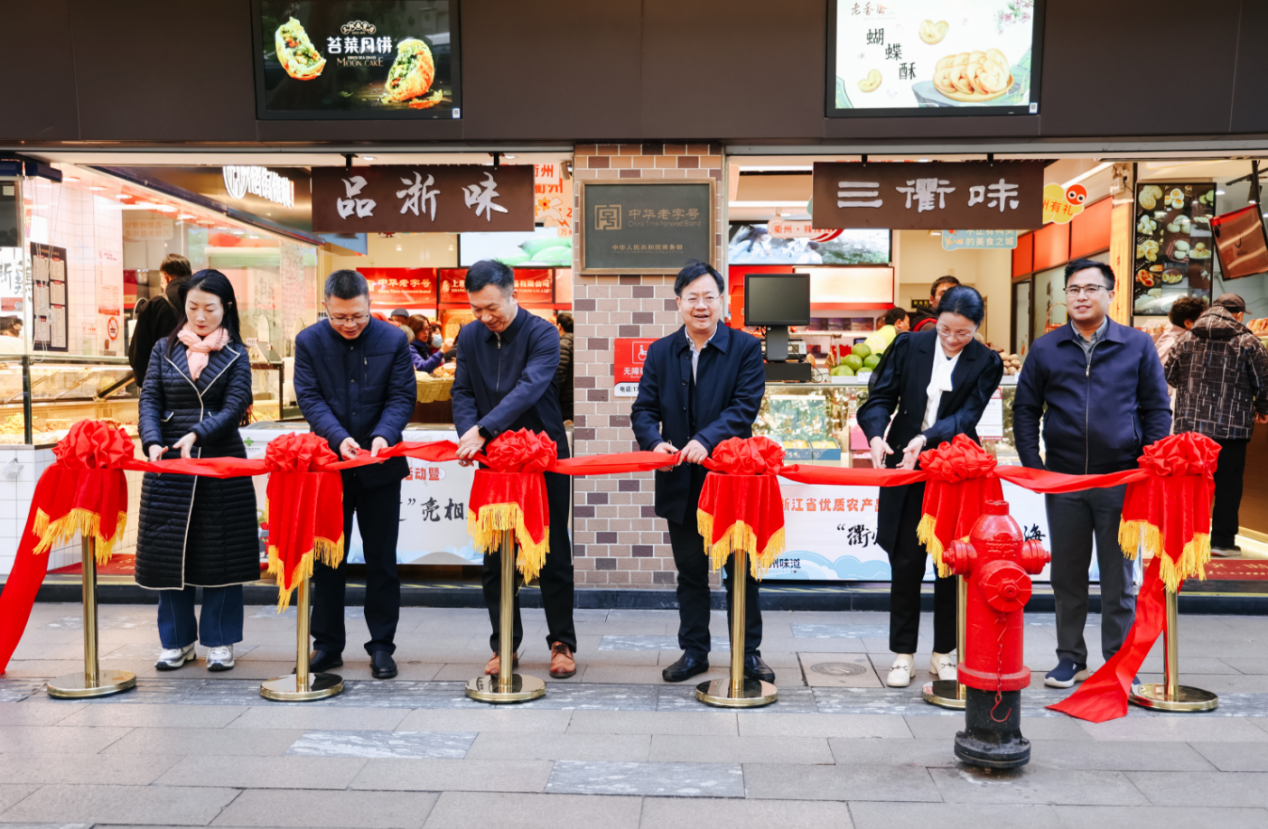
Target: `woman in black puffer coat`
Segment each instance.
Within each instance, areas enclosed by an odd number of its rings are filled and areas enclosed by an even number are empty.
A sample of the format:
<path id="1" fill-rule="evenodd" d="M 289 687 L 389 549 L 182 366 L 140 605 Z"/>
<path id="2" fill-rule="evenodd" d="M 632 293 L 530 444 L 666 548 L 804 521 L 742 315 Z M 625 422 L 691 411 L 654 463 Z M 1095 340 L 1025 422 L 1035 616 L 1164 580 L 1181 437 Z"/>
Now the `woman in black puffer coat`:
<path id="1" fill-rule="evenodd" d="M 158 620 L 163 652 L 156 666 L 160 670 L 174 670 L 195 659 L 195 638 L 209 649 L 208 668 L 213 671 L 233 668 L 232 646 L 241 640 L 244 614 L 242 584 L 260 579 L 259 547 L 254 486 L 250 478 L 217 479 L 173 474 L 146 473 L 143 484 L 137 547 L 136 580 L 141 587 L 159 590 Z M 177 329 L 154 347 L 139 401 L 139 426 L 145 454 L 152 460 L 166 456 L 187 458 L 246 457 L 238 428 L 252 399 L 250 361 L 239 334 L 238 312 L 231 282 L 217 270 L 203 270 L 193 275 L 181 291 Z M 203 587 L 201 626 L 194 619 L 195 586 Z"/>

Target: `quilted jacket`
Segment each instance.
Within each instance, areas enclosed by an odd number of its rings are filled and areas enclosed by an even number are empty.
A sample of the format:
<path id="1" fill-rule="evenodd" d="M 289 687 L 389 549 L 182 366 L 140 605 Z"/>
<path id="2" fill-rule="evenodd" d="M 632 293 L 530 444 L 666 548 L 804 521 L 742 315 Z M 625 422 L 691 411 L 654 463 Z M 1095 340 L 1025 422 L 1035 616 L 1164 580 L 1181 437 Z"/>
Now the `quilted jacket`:
<path id="1" fill-rule="evenodd" d="M 258 527 L 254 486 L 250 478 L 217 479 L 171 474 L 144 474 L 137 545 L 136 580 L 140 586 L 153 589 L 180 589 L 187 585 L 220 586 L 250 582 L 260 579 Z M 190 379 L 185 347 L 177 342 L 169 353 L 166 338 L 153 348 L 139 402 L 139 428 L 146 457 L 152 445 L 169 447 L 190 431 L 197 435 L 191 456 L 203 458 L 247 456 L 237 427 L 252 400 L 250 362 L 245 346 L 233 343 L 212 354 L 197 382 Z"/>

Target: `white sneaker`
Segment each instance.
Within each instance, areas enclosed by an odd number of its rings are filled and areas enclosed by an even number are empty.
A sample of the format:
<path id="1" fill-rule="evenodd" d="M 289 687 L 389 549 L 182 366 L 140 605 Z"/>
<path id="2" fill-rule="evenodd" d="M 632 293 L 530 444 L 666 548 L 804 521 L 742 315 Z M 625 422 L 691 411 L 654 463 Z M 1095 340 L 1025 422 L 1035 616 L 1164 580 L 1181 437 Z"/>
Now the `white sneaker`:
<path id="1" fill-rule="evenodd" d="M 950 654 L 941 654 L 934 652 L 931 657 L 930 673 L 939 680 L 954 681 L 957 679 L 957 666 L 955 657 Z"/>
<path id="2" fill-rule="evenodd" d="M 890 687 L 900 688 L 910 686 L 914 665 L 914 656 L 906 653 L 897 655 L 886 680 L 886 684 Z"/>
<path id="3" fill-rule="evenodd" d="M 233 646 L 219 646 L 211 649 L 208 654 L 207 659 L 207 666 L 209 671 L 215 672 L 226 671 L 234 668 Z"/>
<path id="4" fill-rule="evenodd" d="M 193 643 L 183 648 L 163 649 L 154 667 L 160 671 L 169 671 L 176 670 L 184 666 L 188 662 L 196 660 L 195 645 Z"/>

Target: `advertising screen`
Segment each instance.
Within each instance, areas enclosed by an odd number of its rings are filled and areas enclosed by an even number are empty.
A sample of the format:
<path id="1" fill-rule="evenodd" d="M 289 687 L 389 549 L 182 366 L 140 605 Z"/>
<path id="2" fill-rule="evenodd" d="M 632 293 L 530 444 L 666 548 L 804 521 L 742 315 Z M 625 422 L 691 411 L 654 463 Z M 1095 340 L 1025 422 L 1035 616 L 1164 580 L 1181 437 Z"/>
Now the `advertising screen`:
<path id="1" fill-rule="evenodd" d="M 900 115 L 1037 114 L 1044 0 L 870 0 L 829 0 L 827 111 L 829 117 Z"/>
<path id="2" fill-rule="evenodd" d="M 455 119 L 461 116 L 457 0 L 255 0 L 257 111 L 261 119 Z"/>
<path id="3" fill-rule="evenodd" d="M 804 234 L 781 233 L 780 226 L 811 223 L 738 223 L 732 222 L 728 261 L 731 264 L 853 265 L 888 264 L 890 260 L 890 231 L 883 229 L 848 229 L 824 230 L 812 229 Z"/>
<path id="4" fill-rule="evenodd" d="M 534 232 L 472 232 L 459 234 L 459 262 L 461 267 L 468 267 L 481 260 L 495 260 L 516 268 L 547 268 L 570 267 L 572 262 L 572 237 L 560 237 L 558 227 L 538 227 Z"/>

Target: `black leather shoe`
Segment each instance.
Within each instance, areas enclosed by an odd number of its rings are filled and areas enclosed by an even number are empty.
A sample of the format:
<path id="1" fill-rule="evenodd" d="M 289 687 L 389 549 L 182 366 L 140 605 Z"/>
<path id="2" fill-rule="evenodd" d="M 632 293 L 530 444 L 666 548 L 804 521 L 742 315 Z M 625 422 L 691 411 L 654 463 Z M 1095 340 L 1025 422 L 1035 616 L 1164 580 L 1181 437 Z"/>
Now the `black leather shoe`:
<path id="1" fill-rule="evenodd" d="M 757 655 L 749 655 L 745 657 L 744 666 L 745 676 L 750 679 L 774 683 L 775 681 L 775 674 L 771 668 Z"/>
<path id="2" fill-rule="evenodd" d="M 343 666 L 343 662 L 340 654 L 333 654 L 323 650 L 318 649 L 313 651 L 310 657 L 309 667 L 309 671 L 313 673 L 319 673 Z"/>
<path id="3" fill-rule="evenodd" d="M 709 667 L 707 659 L 697 659 L 684 653 L 680 659 L 663 670 L 662 675 L 665 682 L 680 682 L 707 671 Z"/>
<path id="4" fill-rule="evenodd" d="M 374 652 L 371 657 L 371 668 L 372 676 L 376 679 L 390 679 L 396 677 L 398 672 L 397 667 L 392 655 L 386 651 L 380 650 Z"/>

